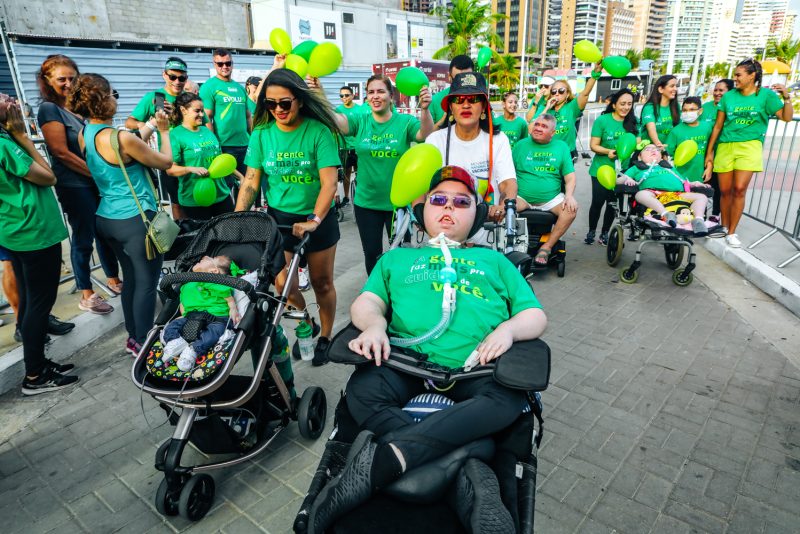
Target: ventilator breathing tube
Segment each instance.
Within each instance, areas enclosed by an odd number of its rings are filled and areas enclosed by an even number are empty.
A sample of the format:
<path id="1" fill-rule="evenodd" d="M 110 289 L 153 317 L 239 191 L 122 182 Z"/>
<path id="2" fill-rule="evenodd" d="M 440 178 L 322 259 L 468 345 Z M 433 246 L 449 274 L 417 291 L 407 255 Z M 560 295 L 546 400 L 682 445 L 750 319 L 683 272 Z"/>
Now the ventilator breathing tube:
<path id="1" fill-rule="evenodd" d="M 456 307 L 456 291 L 453 285 L 456 280 L 456 270 L 452 267 L 453 261 L 449 246 L 460 246 L 459 242 L 447 238 L 444 233 L 440 233 L 437 237 L 430 239 L 428 243 L 431 246 L 439 246 L 445 261 L 445 265 L 439 272 L 440 280 L 443 285 L 442 316 L 438 324 L 425 334 L 411 338 L 390 337 L 390 344 L 400 347 L 407 347 L 421 344 L 436 339 L 445 332 L 452 320 Z"/>

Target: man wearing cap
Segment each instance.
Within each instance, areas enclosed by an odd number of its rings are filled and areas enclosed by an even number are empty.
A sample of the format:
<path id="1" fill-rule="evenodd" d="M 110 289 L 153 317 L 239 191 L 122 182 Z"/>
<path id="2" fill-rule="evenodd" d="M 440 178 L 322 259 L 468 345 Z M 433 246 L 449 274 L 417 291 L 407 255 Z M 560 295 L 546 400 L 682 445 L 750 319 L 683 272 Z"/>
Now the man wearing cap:
<path id="1" fill-rule="evenodd" d="M 407 338 L 426 335 L 441 321 L 444 268 L 456 271 L 451 277 L 456 296 L 456 310 L 443 333 L 409 348 L 427 356 L 427 361 L 453 369 L 462 367 L 474 350 L 483 365 L 501 356 L 514 342 L 538 338 L 546 327 L 547 319 L 529 284 L 505 256 L 491 249 L 461 247 L 482 218 L 474 179 L 463 168 L 448 166 L 435 173 L 425 198 L 421 217 L 426 233 L 433 238 L 424 248 L 394 248 L 381 257 L 351 308 L 351 319 L 361 334 L 348 345 L 352 351 L 375 363 L 359 365 L 348 381 L 345 398 L 347 407 L 362 431 L 354 442 L 342 474 L 323 489 L 310 512 L 309 532 L 323 532 L 334 520 L 367 500 L 374 492 L 400 477 L 403 473 L 438 458 L 474 440 L 494 434 L 514 423 L 524 402 L 524 392 L 511 390 L 487 376 L 457 382 L 444 394 L 457 403 L 416 423 L 402 408 L 414 396 L 427 392 L 425 381 L 380 364 L 390 356 L 389 336 Z M 468 503 L 464 498 L 455 504 L 457 514 L 470 532 L 514 532 L 514 522 L 499 498 L 498 482 L 488 465 L 467 462 L 457 485 L 471 485 L 476 498 Z M 499 521 L 490 527 L 483 523 L 488 517 Z"/>
<path id="2" fill-rule="evenodd" d="M 451 84 L 456 75 L 463 72 L 474 72 L 474 64 L 471 58 L 467 55 L 458 55 L 453 58 L 449 65 L 448 76 L 448 80 Z M 442 111 L 441 102 L 449 93 L 451 88 L 449 87 L 433 95 L 431 103 L 429 108 L 434 122 L 434 129 L 443 126 L 445 113 Z"/>
<path id="3" fill-rule="evenodd" d="M 186 63 L 178 57 L 170 57 L 166 60 L 162 76 L 165 83 L 163 88 L 145 94 L 127 119 L 125 125 L 129 130 L 138 130 L 142 139 L 147 141 L 155 131 L 158 146 L 160 147 L 160 135 L 157 130 L 154 117 L 157 109 L 164 109 L 167 113 L 171 113 L 173 105 L 177 97 L 184 91 L 188 76 L 188 69 Z M 164 173 L 160 173 L 160 179 L 172 203 L 173 216 L 177 219 L 183 219 L 183 213 L 178 203 L 178 183 L 176 178 L 168 176 Z"/>
<path id="4" fill-rule="evenodd" d="M 541 266 L 547 265 L 552 248 L 565 233 L 576 218 L 578 205 L 574 197 L 576 178 L 570 150 L 566 143 L 553 137 L 556 125 L 556 118 L 549 114 L 541 114 L 530 126 L 530 135 L 516 144 L 513 150 L 513 160 L 517 175 L 518 192 L 517 206 L 520 211 L 527 209 L 536 209 L 550 212 L 557 216 L 557 220 L 546 243 L 540 247 L 534 259 L 535 264 Z"/>

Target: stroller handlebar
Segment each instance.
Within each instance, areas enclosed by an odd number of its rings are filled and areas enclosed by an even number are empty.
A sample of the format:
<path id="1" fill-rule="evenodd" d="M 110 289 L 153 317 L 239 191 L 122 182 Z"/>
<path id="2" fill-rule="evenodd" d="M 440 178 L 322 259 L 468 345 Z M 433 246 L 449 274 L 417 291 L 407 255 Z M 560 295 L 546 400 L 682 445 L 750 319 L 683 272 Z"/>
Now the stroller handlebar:
<path id="1" fill-rule="evenodd" d="M 304 232 L 302 237 L 297 245 L 295 246 L 294 251 L 295 254 L 301 253 L 308 242 L 310 240 L 311 234 L 310 232 Z M 277 226 L 279 229 L 293 231 L 293 225 L 284 225 L 278 224 Z"/>
<path id="2" fill-rule="evenodd" d="M 165 293 L 168 297 L 173 299 L 178 298 L 179 294 L 178 290 L 175 286 L 181 284 L 192 282 L 212 283 L 227 286 L 245 292 L 252 302 L 256 300 L 256 294 L 255 289 L 252 284 L 243 279 L 221 274 L 201 272 L 187 272 L 183 273 L 178 273 L 168 274 L 163 277 L 159 285 L 160 290 Z"/>

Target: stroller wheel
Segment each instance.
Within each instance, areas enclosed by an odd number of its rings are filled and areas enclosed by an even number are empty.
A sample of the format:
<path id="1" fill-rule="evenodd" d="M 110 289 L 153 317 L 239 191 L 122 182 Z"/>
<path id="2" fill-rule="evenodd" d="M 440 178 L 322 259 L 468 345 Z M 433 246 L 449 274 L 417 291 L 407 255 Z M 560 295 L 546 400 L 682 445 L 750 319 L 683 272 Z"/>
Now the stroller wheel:
<path id="1" fill-rule="evenodd" d="M 565 277 L 565 261 L 562 261 L 557 264 L 557 276 L 561 278 Z"/>
<path id="2" fill-rule="evenodd" d="M 690 270 L 690 272 L 686 273 L 686 269 L 678 269 L 673 272 L 672 280 L 674 284 L 683 287 L 687 286 L 692 283 L 693 279 L 693 275 Z"/>
<path id="3" fill-rule="evenodd" d="M 176 494 L 171 495 L 168 490 L 168 484 L 166 479 L 163 479 L 160 484 L 157 490 L 155 500 L 155 507 L 160 514 L 166 516 L 173 516 L 178 515 L 178 502 Z"/>
<path id="4" fill-rule="evenodd" d="M 181 491 L 178 505 L 178 509 L 181 516 L 192 521 L 197 521 L 203 518 L 210 509 L 213 503 L 215 490 L 215 484 L 213 478 L 207 474 L 199 474 L 189 478 Z"/>
<path id="5" fill-rule="evenodd" d="M 323 389 L 318 387 L 310 387 L 305 390 L 301 398 L 297 408 L 297 419 L 301 436 L 307 439 L 317 439 L 321 434 L 325 426 L 327 411 L 327 403 L 325 393 Z"/>

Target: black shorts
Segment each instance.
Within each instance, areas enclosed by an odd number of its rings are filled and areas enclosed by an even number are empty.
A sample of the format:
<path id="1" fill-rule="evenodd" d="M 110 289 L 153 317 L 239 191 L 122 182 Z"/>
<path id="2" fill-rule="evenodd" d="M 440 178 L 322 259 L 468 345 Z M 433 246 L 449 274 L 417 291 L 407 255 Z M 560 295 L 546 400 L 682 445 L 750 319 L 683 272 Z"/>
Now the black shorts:
<path id="1" fill-rule="evenodd" d="M 353 170 L 357 171 L 358 158 L 355 149 L 348 149 L 346 153 L 344 160 L 344 169 L 352 168 Z"/>
<path id="2" fill-rule="evenodd" d="M 340 234 L 338 221 L 336 216 L 335 207 L 332 207 L 317 229 L 311 232 L 311 237 L 305 248 L 305 252 L 317 252 L 325 250 L 335 245 L 340 240 Z M 307 221 L 307 216 L 284 212 L 271 207 L 267 211 L 275 220 L 281 226 L 290 226 L 296 223 Z M 292 233 L 291 228 L 279 228 L 283 237 L 283 250 L 289 252 L 293 252 L 299 241 Z"/>

